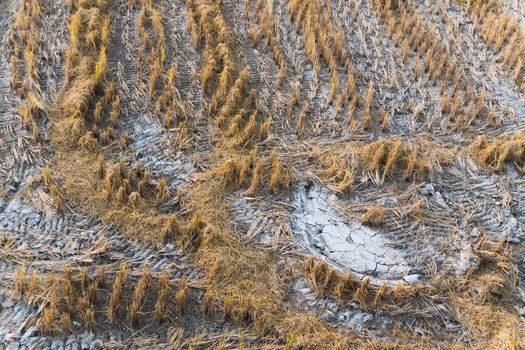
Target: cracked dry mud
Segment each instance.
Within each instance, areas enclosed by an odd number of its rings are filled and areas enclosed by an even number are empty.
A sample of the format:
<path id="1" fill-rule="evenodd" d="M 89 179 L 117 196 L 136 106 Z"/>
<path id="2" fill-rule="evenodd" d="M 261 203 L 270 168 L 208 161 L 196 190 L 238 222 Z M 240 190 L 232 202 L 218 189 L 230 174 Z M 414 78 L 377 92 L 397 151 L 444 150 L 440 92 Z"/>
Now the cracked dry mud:
<path id="1" fill-rule="evenodd" d="M 525 141 L 506 147 L 504 142 L 522 134 L 525 124 L 525 91 L 516 81 L 525 78 L 525 67 L 509 69 L 484 35 L 484 19 L 467 6 L 480 0 L 344 0 L 220 0 L 72 0 L 4 0 L 0 6 L 0 349 L 410 349 L 448 348 L 525 349 L 525 179 Z M 72 75 L 68 62 L 76 55 L 103 57 L 105 67 L 83 110 L 66 113 L 65 101 L 78 80 L 97 73 L 100 61 L 76 65 L 93 73 Z M 65 148 L 56 135 L 62 120 L 74 117 L 83 120 L 82 134 Z M 498 10 L 512 17 L 525 34 L 525 6 L 519 1 L 492 1 Z M 475 148 L 481 136 L 486 144 L 498 139 L 502 147 L 495 159 L 480 157 Z M 97 101 L 102 101 L 113 82 L 116 89 L 100 120 L 94 118 Z M 122 169 L 117 189 L 107 187 L 112 169 Z M 73 38 L 75 16 L 89 16 Z M 212 56 L 214 66 L 209 83 L 203 76 Z M 91 31 L 95 37 L 91 45 L 76 44 Z M 428 44 L 415 44 L 418 30 L 425 33 Z M 457 95 L 461 103 L 455 116 L 450 111 Z M 23 108 L 36 102 L 28 122 Z M 106 40 L 101 33 L 104 19 L 110 22 Z M 105 161 L 103 169 L 95 172 L 97 156 Z M 234 110 L 224 107 L 228 98 L 236 102 Z M 95 146 L 85 145 L 86 135 L 93 138 Z M 109 115 L 118 104 L 117 120 Z M 162 297 L 163 277 L 169 287 Z M 338 57 L 338 42 L 346 56 Z M 31 54 L 37 71 L 31 74 Z M 244 66 L 249 77 L 241 83 Z M 217 92 L 225 84 L 224 96 Z"/>
<path id="2" fill-rule="evenodd" d="M 390 241 L 382 236 L 381 232 L 375 231 L 356 221 L 345 219 L 339 216 L 330 205 L 329 201 L 335 201 L 337 197 L 328 195 L 315 189 L 300 191 L 293 194 L 295 198 L 293 202 L 295 208 L 292 219 L 292 229 L 296 238 L 306 250 L 311 250 L 314 254 L 326 259 L 343 270 L 349 270 L 360 276 L 372 276 L 384 281 L 397 281 L 409 274 L 410 267 L 404 257 L 406 251 L 389 247 Z M 378 280 L 373 282 L 379 284 Z"/>

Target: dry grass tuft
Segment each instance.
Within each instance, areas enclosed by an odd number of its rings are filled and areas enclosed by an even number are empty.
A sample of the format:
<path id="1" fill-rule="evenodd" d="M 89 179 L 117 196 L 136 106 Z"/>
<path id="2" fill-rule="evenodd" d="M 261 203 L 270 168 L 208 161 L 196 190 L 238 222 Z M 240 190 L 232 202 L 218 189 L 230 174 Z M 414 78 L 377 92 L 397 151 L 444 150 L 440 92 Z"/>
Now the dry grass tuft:
<path id="1" fill-rule="evenodd" d="M 60 314 L 60 321 L 61 329 L 66 333 L 71 333 L 73 330 L 73 325 L 70 314 L 66 312 Z"/>
<path id="2" fill-rule="evenodd" d="M 176 303 L 177 309 L 180 314 L 184 313 L 184 312 L 186 308 L 186 302 L 188 295 L 188 280 L 184 277 L 180 282 L 179 289 L 176 294 Z"/>
<path id="3" fill-rule="evenodd" d="M 487 170 L 492 171 L 501 171 L 507 162 L 513 163 L 516 166 L 523 172 L 525 171 L 525 136 L 520 131 L 512 136 L 507 136 L 492 140 L 487 140 L 484 136 L 480 138 L 470 146 L 470 154 L 475 160 Z"/>
<path id="4" fill-rule="evenodd" d="M 158 183 L 156 189 L 157 193 L 156 194 L 156 199 L 157 203 L 161 203 L 166 197 L 168 193 L 168 186 L 166 180 L 162 176 Z"/>
<path id="5" fill-rule="evenodd" d="M 168 242 L 173 240 L 174 239 L 180 234 L 182 229 L 180 224 L 176 216 L 172 215 L 173 216 L 170 216 L 162 230 L 162 239 L 164 242 Z"/>
<path id="6" fill-rule="evenodd" d="M 251 184 L 249 188 L 246 193 L 249 195 L 253 195 L 256 191 L 261 181 L 262 173 L 263 169 L 265 165 L 265 160 L 261 158 L 261 159 L 257 160 L 253 170 Z"/>
<path id="7" fill-rule="evenodd" d="M 143 269 L 141 278 L 136 285 L 134 290 L 132 299 L 128 311 L 128 318 L 132 324 L 138 323 L 138 315 L 141 309 L 144 300 L 146 289 L 150 281 L 151 277 L 148 265 L 146 264 Z"/>
<path id="8" fill-rule="evenodd" d="M 362 218 L 362 222 L 364 225 L 377 226 L 381 226 L 384 222 L 385 210 L 381 206 L 377 205 L 376 206 L 370 207 L 367 211 L 363 216 Z"/>
<path id="9" fill-rule="evenodd" d="M 437 292 L 431 288 L 420 284 L 413 286 L 399 284 L 395 287 L 390 287 L 387 283 L 380 286 L 372 285 L 370 277 L 366 277 L 361 280 L 355 278 L 347 273 L 341 274 L 338 272 L 325 261 L 316 261 L 314 257 L 310 256 L 305 263 L 305 274 L 316 293 L 317 298 L 324 298 L 330 296 L 335 297 L 341 304 L 345 305 L 351 301 L 356 301 L 364 309 L 370 309 L 380 307 L 386 307 L 397 308 L 398 304 L 408 302 L 413 303 L 419 299 L 425 298 Z"/>
<path id="10" fill-rule="evenodd" d="M 15 291 L 21 295 L 23 295 L 25 287 L 25 271 L 23 267 L 18 268 L 15 275 Z"/>
<path id="11" fill-rule="evenodd" d="M 318 148 L 311 149 L 310 158 L 315 160 L 315 164 L 319 166 L 316 170 L 321 174 L 321 179 L 328 181 L 336 192 L 344 192 L 352 187 L 353 179 L 360 175 L 362 179 L 370 179 L 378 184 L 382 184 L 387 177 L 401 176 L 407 179 L 416 176 L 419 180 L 427 176 L 431 176 L 436 172 L 440 171 L 442 165 L 449 164 L 453 161 L 456 151 L 435 144 L 425 139 L 418 139 L 407 142 L 400 139 L 384 139 L 367 144 L 352 142 L 334 147 Z"/>
<path id="12" fill-rule="evenodd" d="M 46 164 L 46 165 L 43 170 L 42 174 L 42 178 L 46 187 L 50 188 L 53 183 L 52 179 L 51 172 L 49 165 Z"/>
<path id="13" fill-rule="evenodd" d="M 161 274 L 159 278 L 158 285 L 158 289 L 157 300 L 155 304 L 155 317 L 158 322 L 160 322 L 166 319 L 166 311 L 168 299 L 168 295 L 170 290 L 170 284 L 169 280 L 170 276 L 169 272 L 166 268 Z"/>
<path id="14" fill-rule="evenodd" d="M 117 277 L 114 282 L 112 291 L 108 307 L 107 314 L 109 320 L 113 325 L 115 321 L 115 316 L 121 297 L 123 284 L 127 281 L 128 275 L 127 269 L 125 265 L 123 265 Z"/>

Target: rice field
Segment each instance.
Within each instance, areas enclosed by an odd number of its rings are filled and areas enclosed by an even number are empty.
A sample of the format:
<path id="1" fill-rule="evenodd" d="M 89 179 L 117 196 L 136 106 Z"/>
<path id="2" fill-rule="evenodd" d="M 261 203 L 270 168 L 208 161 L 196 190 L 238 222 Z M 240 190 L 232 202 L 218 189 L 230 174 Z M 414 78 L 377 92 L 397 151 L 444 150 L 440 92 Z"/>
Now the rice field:
<path id="1" fill-rule="evenodd" d="M 518 0 L 6 0 L 0 3 L 0 212 L 0 349 L 457 349 L 525 349 L 525 6 Z"/>

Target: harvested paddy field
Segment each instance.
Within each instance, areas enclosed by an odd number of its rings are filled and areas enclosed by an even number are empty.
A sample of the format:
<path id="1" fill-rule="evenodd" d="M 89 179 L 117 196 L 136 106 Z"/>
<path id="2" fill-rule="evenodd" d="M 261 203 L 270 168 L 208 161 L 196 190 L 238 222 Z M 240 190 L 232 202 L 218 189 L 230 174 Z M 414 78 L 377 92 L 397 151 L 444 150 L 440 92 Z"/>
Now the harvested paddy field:
<path id="1" fill-rule="evenodd" d="M 525 349 L 525 3 L 517 0 L 1 0 L 0 11 L 0 349 L 260 349 L 275 350 L 312 349 Z"/>

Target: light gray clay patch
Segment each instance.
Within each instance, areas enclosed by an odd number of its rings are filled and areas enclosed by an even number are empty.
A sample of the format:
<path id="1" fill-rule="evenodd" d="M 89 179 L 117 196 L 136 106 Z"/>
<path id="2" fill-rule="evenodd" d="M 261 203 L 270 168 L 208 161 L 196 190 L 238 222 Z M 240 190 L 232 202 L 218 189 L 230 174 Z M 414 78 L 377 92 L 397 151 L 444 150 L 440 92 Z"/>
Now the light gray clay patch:
<path id="1" fill-rule="evenodd" d="M 346 220 L 339 215 L 330 203 L 337 201 L 337 197 L 324 190 L 316 188 L 301 188 L 293 194 L 293 202 L 296 208 L 292 216 L 292 226 L 295 237 L 306 250 L 318 258 L 324 258 L 338 269 L 362 276 L 371 276 L 374 281 L 379 283 L 380 281 L 401 282 L 405 276 L 409 273 L 410 267 L 400 250 L 389 247 L 390 241 L 380 233 L 362 225 L 358 222 Z"/>

